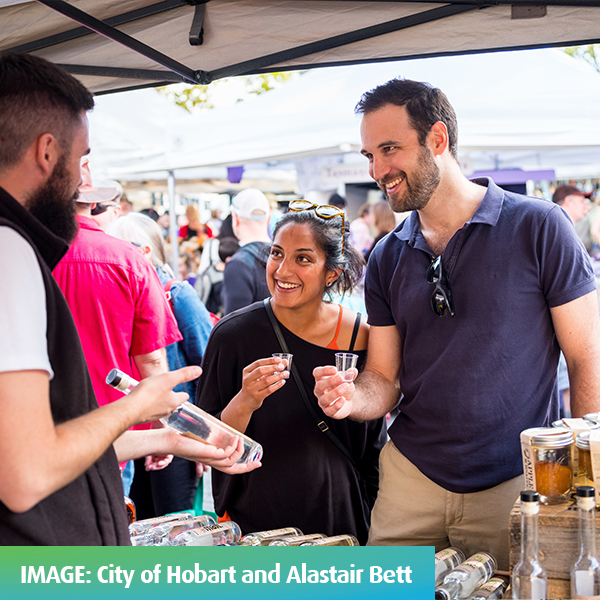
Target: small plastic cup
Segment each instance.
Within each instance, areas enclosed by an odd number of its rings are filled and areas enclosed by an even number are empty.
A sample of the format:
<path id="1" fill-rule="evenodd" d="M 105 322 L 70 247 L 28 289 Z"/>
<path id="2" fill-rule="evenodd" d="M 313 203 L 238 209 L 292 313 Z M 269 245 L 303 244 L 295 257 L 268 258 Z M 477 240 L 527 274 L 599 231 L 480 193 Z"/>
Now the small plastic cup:
<path id="1" fill-rule="evenodd" d="M 336 367 L 338 371 L 344 373 L 344 381 L 348 382 L 352 382 L 354 378 L 354 374 L 347 371 L 352 368 L 356 368 L 357 363 L 358 355 L 351 353 L 336 353 Z"/>
<path id="2" fill-rule="evenodd" d="M 290 372 L 292 363 L 293 355 L 288 353 L 273 353 L 272 356 L 281 360 L 285 360 L 287 361 L 287 365 L 285 369 L 285 371 Z M 273 374 L 277 374 L 281 372 L 280 371 L 278 371 Z"/>

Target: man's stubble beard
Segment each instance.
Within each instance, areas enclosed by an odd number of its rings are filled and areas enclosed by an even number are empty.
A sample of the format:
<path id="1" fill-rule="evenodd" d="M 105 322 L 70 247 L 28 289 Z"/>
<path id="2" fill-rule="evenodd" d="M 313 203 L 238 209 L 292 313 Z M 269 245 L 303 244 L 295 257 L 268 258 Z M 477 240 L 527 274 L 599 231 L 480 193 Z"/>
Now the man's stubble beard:
<path id="1" fill-rule="evenodd" d="M 391 196 L 386 192 L 384 184 L 380 184 L 380 188 L 393 211 L 398 213 L 415 210 L 421 210 L 427 205 L 433 194 L 438 187 L 441 179 L 441 175 L 440 170 L 434 160 L 430 150 L 426 147 L 420 146 L 418 159 L 420 164 L 420 168 L 412 173 L 409 180 L 405 173 L 401 172 L 404 177 L 404 181 L 406 188 L 404 192 L 401 196 Z M 392 177 L 388 177 L 387 182 L 394 179 L 398 176 L 397 174 Z"/>
<path id="2" fill-rule="evenodd" d="M 77 235 L 78 224 L 75 218 L 75 203 L 80 194 L 76 189 L 74 193 L 70 186 L 70 178 L 66 166 L 66 159 L 64 153 L 57 162 L 49 178 L 28 200 L 25 205 L 29 212 L 54 234 L 70 244 Z"/>

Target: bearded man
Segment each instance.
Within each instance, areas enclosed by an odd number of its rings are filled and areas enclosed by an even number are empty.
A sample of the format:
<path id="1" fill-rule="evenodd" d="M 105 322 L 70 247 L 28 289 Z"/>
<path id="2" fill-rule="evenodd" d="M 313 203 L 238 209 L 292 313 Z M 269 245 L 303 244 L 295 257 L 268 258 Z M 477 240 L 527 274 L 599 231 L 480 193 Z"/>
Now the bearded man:
<path id="1" fill-rule="evenodd" d="M 77 232 L 75 213 L 76 190 L 80 182 L 80 158 L 89 152 L 86 112 L 94 106 L 93 97 L 80 82 L 51 63 L 33 56 L 7 53 L 0 56 L 0 278 L 4 283 L 0 306 L 0 522 L 0 539 L 3 545 L 129 545 L 129 538 L 118 462 L 149 455 L 175 454 L 236 473 L 246 469 L 235 463 L 244 452 L 241 445 L 223 450 L 181 436 L 169 428 L 151 431 L 127 431 L 131 426 L 165 417 L 187 398 L 187 394 L 170 391 L 178 384 L 198 378 L 202 369 L 193 366 L 146 379 L 129 395 L 98 409 L 76 328 L 65 299 L 51 273 Z"/>
<path id="2" fill-rule="evenodd" d="M 552 203 L 504 191 L 488 179 L 468 181 L 460 171 L 457 156 L 457 119 L 444 93 L 428 84 L 406 80 L 393 80 L 364 94 L 356 109 L 362 116 L 362 153 L 369 161 L 369 170 L 395 212 L 413 211 L 411 215 L 376 246 L 370 257 L 365 282 L 365 299 L 371 327 L 366 368 L 354 383 L 344 383 L 333 367 L 315 369 L 315 392 L 325 413 L 334 418 L 348 417 L 361 421 L 379 417 L 398 405 L 400 412 L 389 431 L 390 439 L 380 456 L 380 489 L 372 515 L 370 545 L 433 545 L 437 551 L 450 545 L 459 547 L 468 555 L 483 549 L 495 555 L 500 569 L 508 570 L 508 516 L 524 484 L 519 433 L 526 428 L 549 425 L 558 415 L 556 376 L 560 348 L 565 354 L 573 387 L 573 416 L 600 410 L 600 329 L 594 272 L 587 255 L 565 213 Z"/>

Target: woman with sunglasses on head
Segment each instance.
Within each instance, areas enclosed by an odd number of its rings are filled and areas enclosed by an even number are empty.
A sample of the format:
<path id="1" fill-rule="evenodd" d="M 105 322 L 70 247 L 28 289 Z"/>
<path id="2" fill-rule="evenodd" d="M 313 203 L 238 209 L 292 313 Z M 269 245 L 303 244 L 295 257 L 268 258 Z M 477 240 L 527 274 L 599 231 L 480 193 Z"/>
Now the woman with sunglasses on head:
<path id="1" fill-rule="evenodd" d="M 293 526 L 307 533 L 321 533 L 326 535 L 351 534 L 366 543 L 371 508 L 377 492 L 379 451 L 386 439 L 383 419 L 361 424 L 350 421 L 335 421 L 324 416 L 313 394 L 313 369 L 324 364 L 335 364 L 335 352 L 353 352 L 359 355 L 359 370 L 365 361 L 369 327 L 359 315 L 328 301 L 328 293 L 350 291 L 362 274 L 364 260 L 348 243 L 348 227 L 340 210 L 331 206 L 315 206 L 305 201 L 295 201 L 277 224 L 266 268 L 267 283 L 272 297 L 267 303 L 259 302 L 231 314 L 217 324 L 209 341 L 203 364 L 204 373 L 198 386 L 197 405 L 263 444 L 262 469 L 247 475 L 231 476 L 212 475 L 216 511 L 238 523 L 244 533 Z M 271 354 L 291 352 L 298 379 L 282 368 L 283 362 Z M 286 350 L 280 343 L 271 321 L 271 316 L 280 331 Z"/>

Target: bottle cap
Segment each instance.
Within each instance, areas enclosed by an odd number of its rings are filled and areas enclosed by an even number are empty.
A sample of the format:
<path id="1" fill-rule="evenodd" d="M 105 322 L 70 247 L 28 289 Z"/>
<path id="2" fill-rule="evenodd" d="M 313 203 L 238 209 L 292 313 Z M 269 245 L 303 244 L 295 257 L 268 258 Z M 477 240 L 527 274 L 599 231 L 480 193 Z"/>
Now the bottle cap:
<path id="1" fill-rule="evenodd" d="M 120 371 L 117 369 L 112 369 L 108 374 L 106 378 L 106 383 L 112 387 L 116 387 L 120 384 L 121 380 Z"/>
<path id="2" fill-rule="evenodd" d="M 577 489 L 577 496 L 580 497 L 585 498 L 594 497 L 595 493 L 595 488 L 591 486 L 579 486 Z"/>
<path id="3" fill-rule="evenodd" d="M 522 502 L 538 502 L 539 500 L 539 494 L 537 491 L 529 490 L 521 491 L 520 498 Z"/>

